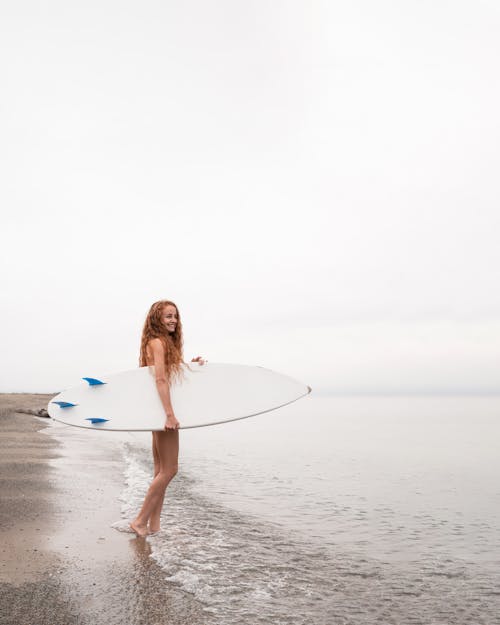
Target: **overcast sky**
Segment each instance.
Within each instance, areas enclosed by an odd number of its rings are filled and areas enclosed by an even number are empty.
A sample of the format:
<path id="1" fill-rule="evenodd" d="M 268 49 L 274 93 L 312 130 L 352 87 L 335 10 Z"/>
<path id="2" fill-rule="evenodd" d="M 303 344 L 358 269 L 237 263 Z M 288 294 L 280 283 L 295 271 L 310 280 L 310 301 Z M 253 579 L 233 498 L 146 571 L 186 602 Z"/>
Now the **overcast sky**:
<path id="1" fill-rule="evenodd" d="M 136 367 L 142 323 L 152 301 L 167 298 L 178 303 L 184 324 L 187 357 L 201 354 L 213 361 L 259 364 L 296 376 L 320 392 L 357 391 L 500 391 L 500 193 L 499 188 L 500 140 L 500 7 L 494 0 L 350 0 L 140 1 L 38 2 L 21 0 L 0 6 L 0 133 L 2 237 L 1 344 L 0 391 L 55 392 L 75 383 L 80 377 Z"/>

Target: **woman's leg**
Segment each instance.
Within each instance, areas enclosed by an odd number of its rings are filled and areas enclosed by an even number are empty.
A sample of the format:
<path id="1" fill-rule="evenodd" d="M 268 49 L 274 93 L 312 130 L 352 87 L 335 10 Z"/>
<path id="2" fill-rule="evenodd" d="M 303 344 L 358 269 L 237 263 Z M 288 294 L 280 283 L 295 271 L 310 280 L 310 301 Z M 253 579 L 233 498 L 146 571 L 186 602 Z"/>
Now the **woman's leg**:
<path id="1" fill-rule="evenodd" d="M 152 432 L 152 452 L 154 468 L 154 476 L 152 477 L 156 477 L 160 470 L 160 460 L 159 453 L 157 449 L 156 442 L 155 432 Z"/>
<path id="2" fill-rule="evenodd" d="M 159 515 L 165 492 L 168 485 L 172 478 L 176 475 L 178 467 L 179 433 L 177 430 L 167 430 L 169 431 L 153 432 L 154 443 L 159 463 L 159 470 L 152 482 L 147 493 L 142 507 L 138 515 L 130 524 L 131 528 L 140 536 L 146 536 L 148 532 L 147 524 L 155 512 L 157 516 L 153 519 L 153 523 L 159 522 Z M 155 453 L 153 450 L 153 458 L 155 458 Z"/>
<path id="3" fill-rule="evenodd" d="M 149 533 L 160 531 L 160 518 L 164 499 L 165 491 L 160 500 L 153 510 L 149 519 Z M 160 471 L 160 457 L 157 445 L 155 433 L 156 432 L 152 432 L 152 448 L 154 467 L 154 477 L 156 477 Z"/>

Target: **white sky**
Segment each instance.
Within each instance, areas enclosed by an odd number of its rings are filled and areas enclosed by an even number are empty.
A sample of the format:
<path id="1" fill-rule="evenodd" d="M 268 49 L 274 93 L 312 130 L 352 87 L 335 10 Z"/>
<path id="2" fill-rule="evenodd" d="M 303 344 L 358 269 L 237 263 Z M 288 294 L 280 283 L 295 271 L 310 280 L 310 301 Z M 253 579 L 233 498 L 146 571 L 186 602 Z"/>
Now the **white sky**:
<path id="1" fill-rule="evenodd" d="M 58 391 L 82 377 L 136 366 L 142 322 L 152 301 L 168 297 L 178 303 L 184 322 L 187 358 L 201 353 L 213 361 L 259 364 L 296 376 L 318 391 L 500 391 L 499 199 L 500 129 L 500 6 L 494 1 L 397 0 L 151 1 L 32 2 L 3 3 L 0 10 L 0 144 L 2 233 L 1 346 L 0 391 Z"/>

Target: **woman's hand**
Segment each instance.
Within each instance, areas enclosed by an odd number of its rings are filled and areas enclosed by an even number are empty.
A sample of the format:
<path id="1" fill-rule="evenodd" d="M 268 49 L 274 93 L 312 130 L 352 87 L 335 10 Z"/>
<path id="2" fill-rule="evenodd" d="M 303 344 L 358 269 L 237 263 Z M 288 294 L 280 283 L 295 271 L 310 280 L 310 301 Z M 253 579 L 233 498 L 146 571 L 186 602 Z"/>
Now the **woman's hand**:
<path id="1" fill-rule="evenodd" d="M 192 358 L 191 362 L 198 362 L 201 366 L 209 361 L 200 356 L 196 356 L 198 357 Z"/>
<path id="2" fill-rule="evenodd" d="M 176 430 L 179 428 L 180 424 L 179 422 L 173 413 L 168 415 L 167 416 L 167 417 L 164 428 L 167 431 L 172 430 Z"/>

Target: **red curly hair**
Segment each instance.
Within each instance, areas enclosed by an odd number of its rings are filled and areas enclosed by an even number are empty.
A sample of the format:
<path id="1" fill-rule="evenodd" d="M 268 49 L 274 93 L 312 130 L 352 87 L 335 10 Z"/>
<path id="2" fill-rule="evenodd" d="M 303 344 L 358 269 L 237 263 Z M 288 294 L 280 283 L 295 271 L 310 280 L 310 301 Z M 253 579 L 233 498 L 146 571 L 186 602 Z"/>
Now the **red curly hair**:
<path id="1" fill-rule="evenodd" d="M 169 383 L 173 378 L 182 376 L 183 352 L 183 346 L 182 325 L 178 308 L 172 301 L 166 300 L 161 300 L 152 304 L 145 321 L 142 333 L 139 362 L 141 366 L 147 366 L 147 346 L 150 341 L 155 338 L 159 338 L 163 344 L 165 355 L 165 364 L 167 376 Z M 162 319 L 164 308 L 169 305 L 175 307 L 177 314 L 177 324 L 174 332 L 170 333 L 166 327 Z"/>

